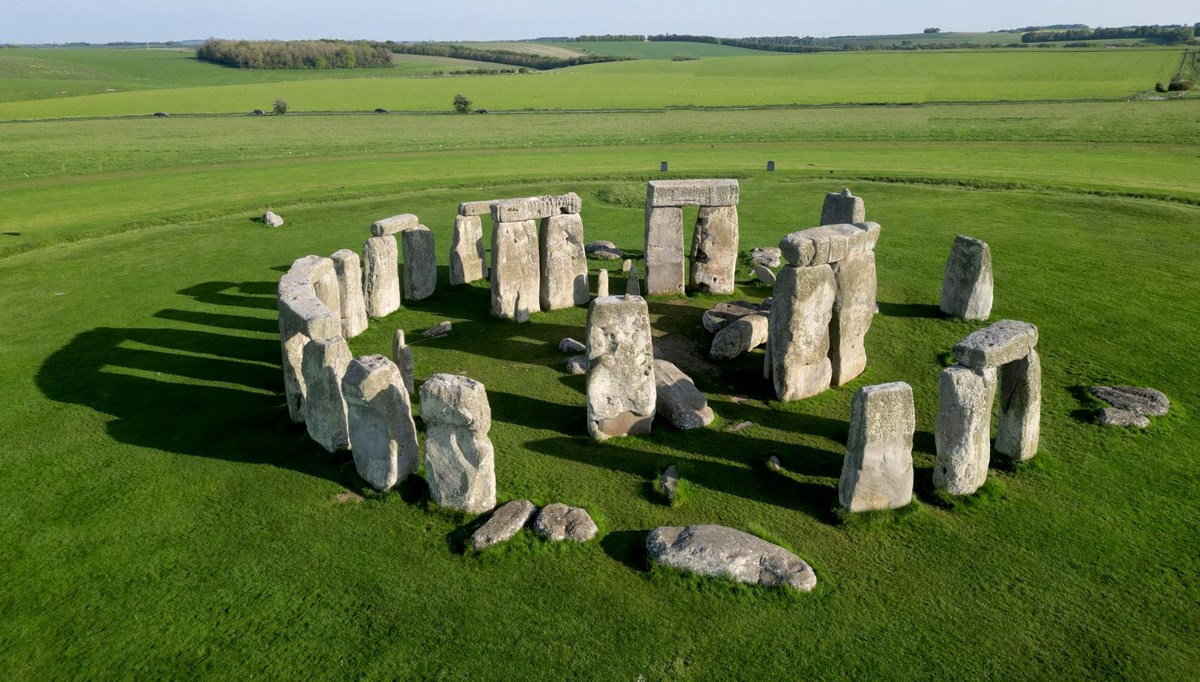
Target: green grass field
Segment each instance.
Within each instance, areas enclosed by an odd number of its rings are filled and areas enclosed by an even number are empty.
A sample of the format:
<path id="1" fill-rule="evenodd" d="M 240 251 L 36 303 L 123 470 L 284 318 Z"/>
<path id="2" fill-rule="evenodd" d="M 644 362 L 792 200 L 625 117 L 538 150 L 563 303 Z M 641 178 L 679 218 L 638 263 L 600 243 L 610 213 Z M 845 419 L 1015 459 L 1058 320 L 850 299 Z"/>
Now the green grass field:
<path id="1" fill-rule="evenodd" d="M 696 58 L 748 56 L 762 56 L 767 53 L 762 51 L 724 45 L 678 41 L 647 42 L 643 41 L 586 41 L 582 42 L 549 43 L 564 48 L 581 52 L 649 60 L 669 60 L 676 56 Z"/>
<path id="2" fill-rule="evenodd" d="M 1200 187 L 1195 180 L 1200 100 L 1055 102 L 578 114 L 190 117 L 0 123 L 0 355 L 0 500 L 0 669 L 7 680 L 146 678 L 590 679 L 1191 680 L 1200 666 L 1200 466 L 1196 333 L 1200 320 Z M 584 429 L 584 379 L 564 373 L 558 340 L 583 334 L 585 308 L 539 314 L 522 326 L 489 318 L 487 284 L 447 287 L 448 250 L 458 201 L 577 190 L 589 240 L 610 239 L 637 257 L 643 247 L 642 191 L 665 159 L 673 177 L 739 177 L 742 251 L 816 223 L 824 192 L 851 186 L 884 229 L 877 249 L 880 311 L 866 340 L 871 365 L 861 379 L 812 399 L 781 405 L 761 377 L 761 351 L 719 366 L 708 362 L 700 312 L 722 297 L 651 300 L 653 324 L 664 352 L 694 378 L 718 416 L 711 428 L 592 443 Z M 388 353 L 395 328 L 408 331 L 419 381 L 436 372 L 464 372 L 486 384 L 493 411 L 499 498 L 585 505 L 600 522 L 601 537 L 583 546 L 556 547 L 527 535 L 478 556 L 461 551 L 478 519 L 433 508 L 419 480 L 388 496 L 366 491 L 347 455 L 326 455 L 286 416 L 273 294 L 280 274 L 295 257 L 361 247 L 375 218 L 415 212 L 436 234 L 441 284 L 434 299 L 410 304 L 350 342 L 355 354 Z M 984 238 L 992 246 L 997 290 L 993 316 L 1037 323 L 1044 368 L 1041 452 L 1028 466 L 994 468 L 982 493 L 948 507 L 931 488 L 938 375 L 953 343 L 977 327 L 936 313 L 943 264 L 956 233 Z M 915 388 L 917 503 L 906 511 L 844 521 L 833 510 L 854 389 L 901 379 Z M 719 522 L 786 545 L 814 566 L 821 582 L 814 594 L 795 595 L 649 570 L 641 544 L 657 525 Z M 1172 412 L 1141 433 L 1101 428 L 1080 388 L 1099 382 L 1155 386 L 1172 398 Z M 682 62 L 727 86 L 798 78 L 772 55 Z M 1178 53 L 1144 51 L 1091 62 L 1106 89 L 1180 63 Z M 995 101 L 1014 88 L 1047 96 L 1062 52 L 1038 51 L 1025 82 L 995 78 L 976 85 Z M 299 83 L 331 101 L 352 82 L 384 106 L 393 86 L 427 79 L 360 79 Z M 43 114 L 62 104 L 81 116 L 108 115 L 110 95 L 0 105 L 6 119 L 18 104 Z M 690 487 L 686 504 L 669 508 L 652 489 L 653 477 L 674 462 Z M 865 82 L 905 71 L 907 54 L 859 62 Z M 207 84 L 124 96 L 225 96 L 229 89 L 264 86 Z M 578 89 L 580 108 L 603 109 L 623 94 L 603 87 Z M 444 319 L 455 323 L 448 338 L 421 341 L 418 332 Z M 254 220 L 268 206 L 285 217 L 287 226 L 271 231 Z M 741 269 L 738 298 L 770 296 Z M 634 62 L 573 69 L 577 75 L 632 68 Z M 763 466 L 772 453 L 784 463 L 780 474 Z M 494 76 L 450 84 L 519 81 Z"/>

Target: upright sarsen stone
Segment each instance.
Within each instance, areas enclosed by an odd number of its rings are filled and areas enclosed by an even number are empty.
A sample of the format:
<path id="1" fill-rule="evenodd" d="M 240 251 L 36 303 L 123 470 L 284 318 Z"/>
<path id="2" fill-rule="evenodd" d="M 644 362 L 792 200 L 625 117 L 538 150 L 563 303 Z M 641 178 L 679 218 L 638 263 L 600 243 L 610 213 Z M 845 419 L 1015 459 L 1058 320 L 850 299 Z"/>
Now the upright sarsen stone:
<path id="1" fill-rule="evenodd" d="M 422 300 L 431 296 L 436 291 L 437 274 L 436 253 L 434 236 L 431 230 L 422 224 L 401 233 L 404 263 L 403 278 L 404 290 L 403 297 L 409 301 Z"/>
<path id="2" fill-rule="evenodd" d="M 367 316 L 374 318 L 384 317 L 400 309 L 401 297 L 398 269 L 398 243 L 393 235 L 370 237 L 364 245 L 363 267 L 364 273 L 364 292 Z"/>
<path id="3" fill-rule="evenodd" d="M 957 365 L 943 369 L 940 380 L 938 409 L 935 432 L 936 457 L 933 474 L 933 481 L 936 488 L 954 495 L 967 495 L 975 492 L 986 480 L 990 456 L 990 424 L 996 380 L 996 369 L 976 370 Z"/>
<path id="4" fill-rule="evenodd" d="M 955 240 L 946 264 L 941 294 L 940 309 L 946 314 L 969 320 L 985 320 L 989 317 L 993 302 L 993 280 L 990 248 L 986 242 L 960 234 Z"/>
<path id="5" fill-rule="evenodd" d="M 832 266 L 835 280 L 835 292 L 830 329 L 830 339 L 831 385 L 841 386 L 862 374 L 867 364 L 865 337 L 873 321 L 876 303 L 877 279 L 874 251 L 867 251 L 858 255 L 837 262 Z"/>
<path id="6" fill-rule="evenodd" d="M 414 391 L 414 370 L 412 350 L 406 343 L 405 332 L 401 329 L 397 329 L 394 335 L 393 344 L 393 360 L 400 372 L 407 392 L 411 396 Z"/>
<path id="7" fill-rule="evenodd" d="M 739 239 L 738 211 L 736 206 L 706 206 L 700 208 L 692 242 L 689 283 L 692 288 L 702 292 L 716 294 L 729 294 L 734 292 Z"/>
<path id="8" fill-rule="evenodd" d="M 597 297 L 605 297 L 609 296 L 609 278 L 607 269 L 600 269 L 597 278 Z"/>
<path id="9" fill-rule="evenodd" d="M 911 503 L 913 483 L 912 447 L 915 428 L 915 412 L 912 388 L 903 382 L 866 386 L 855 393 L 851 406 L 851 416 L 847 450 L 839 483 L 839 501 L 842 507 L 852 512 L 901 508 Z"/>
<path id="10" fill-rule="evenodd" d="M 350 362 L 343 380 L 343 390 L 348 410 L 348 428 L 355 465 L 359 476 L 377 490 L 385 491 L 391 489 L 419 468 L 419 454 L 415 427 L 408 394 L 397 366 L 380 354 L 356 358 Z"/>
<path id="11" fill-rule="evenodd" d="M 999 388 L 998 425 L 994 447 L 996 452 L 1013 461 L 1025 461 L 1035 456 L 1038 448 L 1040 429 L 1041 379 L 1042 374 L 1040 358 L 1036 350 L 1031 348 L 1024 358 L 1006 363 L 998 369 Z"/>
<path id="12" fill-rule="evenodd" d="M 454 286 L 479 280 L 489 277 L 483 236 L 482 221 L 480 216 L 456 216 L 450 259 L 450 285 Z"/>
<path id="13" fill-rule="evenodd" d="M 768 343 L 770 347 L 771 374 L 778 398 L 785 401 L 801 399 L 815 395 L 829 388 L 831 379 L 831 364 L 828 357 L 829 345 L 829 329 L 835 292 L 833 269 L 827 264 L 806 267 L 788 265 L 781 269 L 773 293 L 773 301 L 769 316 Z"/>
<path id="14" fill-rule="evenodd" d="M 551 216 L 542 220 L 539 238 L 540 272 L 540 307 L 544 312 L 588 303 L 590 296 L 587 275 L 588 269 L 584 243 L 583 223 L 579 214 L 562 214 Z"/>
<path id="15" fill-rule="evenodd" d="M 303 422 L 303 405 L 306 393 L 303 376 L 303 349 L 310 339 L 329 339 L 341 334 L 340 295 L 336 272 L 331 259 L 310 255 L 296 260 L 280 279 L 277 289 L 277 303 L 285 393 L 291 420 L 297 423 Z"/>
<path id="16" fill-rule="evenodd" d="M 343 249 L 336 252 L 331 256 L 336 272 L 339 288 L 342 325 L 342 336 L 347 339 L 356 337 L 368 329 L 368 322 L 362 285 L 362 272 L 359 255 L 348 249 Z"/>
<path id="17" fill-rule="evenodd" d="M 685 293 L 683 233 L 682 207 L 652 207 L 648 204 L 646 211 L 645 247 L 644 261 L 646 273 L 646 287 L 648 295 L 669 294 L 680 294 Z"/>
<path id="18" fill-rule="evenodd" d="M 838 193 L 828 193 L 824 200 L 821 216 L 821 225 L 845 223 L 849 224 L 865 222 L 865 208 L 862 198 L 852 195 L 851 191 L 847 188 Z"/>
<path id="19" fill-rule="evenodd" d="M 338 336 L 329 339 L 311 340 L 305 345 L 303 352 L 303 370 L 306 393 L 304 405 L 304 418 L 309 436 L 327 451 L 332 453 L 350 448 L 347 417 L 347 409 L 342 388 L 342 381 L 352 356 L 345 338 Z"/>
<path id="20" fill-rule="evenodd" d="M 649 433 L 656 408 L 656 385 L 648 308 L 644 298 L 626 295 L 598 298 L 592 301 L 587 318 L 587 422 L 589 434 L 599 441 L 614 436 Z"/>
<path id="21" fill-rule="evenodd" d="M 493 228 L 491 278 L 491 314 L 496 317 L 527 321 L 530 313 L 540 308 L 540 283 L 537 223 L 534 219 L 517 222 L 496 222 Z"/>
<path id="22" fill-rule="evenodd" d="M 421 418 L 427 425 L 425 443 L 425 463 L 432 499 L 437 505 L 474 513 L 481 513 L 492 509 L 496 504 L 494 453 L 488 434 L 491 423 L 491 412 L 484 385 L 477 381 L 463 376 L 439 373 L 432 375 L 420 388 Z"/>

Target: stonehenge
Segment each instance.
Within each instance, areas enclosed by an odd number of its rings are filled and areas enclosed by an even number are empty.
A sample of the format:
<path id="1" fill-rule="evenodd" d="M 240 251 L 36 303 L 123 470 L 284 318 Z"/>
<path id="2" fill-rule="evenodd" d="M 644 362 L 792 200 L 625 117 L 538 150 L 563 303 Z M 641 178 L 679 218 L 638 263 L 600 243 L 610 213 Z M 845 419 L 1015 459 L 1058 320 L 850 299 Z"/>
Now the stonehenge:
<path id="1" fill-rule="evenodd" d="M 340 292 L 336 271 L 332 259 L 310 255 L 296 260 L 280 280 L 277 289 L 277 303 L 285 392 L 290 418 L 297 423 L 304 422 L 303 410 L 306 392 L 303 374 L 303 354 L 305 345 L 312 339 L 328 339 L 342 335 L 342 321 L 340 309 Z"/>
<path id="2" fill-rule="evenodd" d="M 873 250 L 881 231 L 877 223 L 865 222 L 857 224 L 832 224 L 790 233 L 780 243 L 781 254 L 788 263 L 778 273 L 770 308 L 765 374 L 770 374 L 779 400 L 798 400 L 818 394 L 832 386 L 843 385 L 861 374 L 867 363 L 864 339 L 873 319 L 876 299 L 876 277 Z"/>
<path id="3" fill-rule="evenodd" d="M 912 389 L 906 382 L 896 382 L 860 388 L 852 398 L 850 427 L 845 458 L 839 482 L 839 504 L 850 512 L 892 509 L 903 507 L 911 503 L 913 484 L 912 446 L 915 429 L 915 409 Z"/>
<path id="4" fill-rule="evenodd" d="M 954 346 L 953 356 L 957 364 L 943 370 L 939 388 L 939 403 L 935 433 L 937 455 L 933 475 L 935 487 L 952 495 L 969 495 L 985 484 L 992 446 L 990 442 L 992 409 L 999 384 L 1000 404 L 994 451 L 1012 461 L 1025 461 L 1036 455 L 1040 428 L 1041 368 L 1037 352 L 1038 330 L 1033 324 L 1002 319 L 986 328 L 975 331 Z"/>
<path id="5" fill-rule="evenodd" d="M 420 391 L 421 419 L 427 424 L 425 440 L 425 465 L 431 496 L 435 504 L 472 513 L 481 513 L 492 509 L 496 503 L 494 450 L 488 435 L 491 424 L 491 412 L 484 384 L 463 376 L 439 373 L 433 375 L 422 384 Z"/>
<path id="6" fill-rule="evenodd" d="M 363 276 L 359 256 L 349 249 L 342 249 L 332 254 L 331 258 L 334 264 L 339 286 L 339 295 L 342 323 L 342 336 L 347 339 L 356 337 L 369 328 L 362 285 Z"/>
<path id="7" fill-rule="evenodd" d="M 304 405 L 304 419 L 309 436 L 330 453 L 348 449 L 350 445 L 347 418 L 347 409 L 342 387 L 342 381 L 352 357 L 347 341 L 339 335 L 331 338 L 310 340 L 304 346 L 302 363 L 306 394 Z"/>
<path id="8" fill-rule="evenodd" d="M 854 224 L 866 221 L 864 204 L 862 198 L 853 195 L 848 188 L 838 192 L 827 193 L 823 202 L 820 225 L 843 224 Z"/>
<path id="9" fill-rule="evenodd" d="M 387 316 L 399 309 L 401 304 L 401 294 L 398 270 L 398 246 L 396 238 L 391 234 L 370 237 L 364 244 L 363 267 L 363 285 L 367 316 L 374 318 L 379 318 Z"/>
<path id="10" fill-rule="evenodd" d="M 708 180 L 663 180 L 648 182 L 645 215 L 645 261 L 646 291 L 648 295 L 685 293 L 683 206 L 700 206 L 699 214 L 688 260 L 690 265 L 687 283 L 693 288 L 707 293 L 726 294 L 733 292 L 738 248 L 738 213 L 739 186 L 737 179 L 712 179 Z"/>
<path id="11" fill-rule="evenodd" d="M 587 262 L 583 241 L 583 224 L 580 214 L 551 215 L 543 220 L 539 236 L 539 254 L 541 267 L 540 288 L 540 305 L 542 312 L 587 304 L 590 299 Z"/>
<path id="12" fill-rule="evenodd" d="M 409 396 L 397 366 L 381 354 L 354 358 L 349 364 L 343 380 L 343 390 L 347 407 L 349 439 L 356 469 L 359 476 L 378 491 L 390 490 L 419 468 L 419 456 L 416 427 L 413 419 Z"/>
<path id="13" fill-rule="evenodd" d="M 993 302 L 993 279 L 990 249 L 986 242 L 963 235 L 958 235 L 954 242 L 945 267 L 939 309 L 946 314 L 968 320 L 988 320 Z"/>
<path id="14" fill-rule="evenodd" d="M 450 285 L 455 286 L 480 280 L 489 277 L 481 218 L 477 215 L 457 215 L 455 222 L 450 258 Z"/>
<path id="15" fill-rule="evenodd" d="M 426 299 L 435 292 L 437 280 L 437 268 L 434 235 L 428 227 L 419 224 L 402 232 L 401 241 L 404 267 L 403 272 L 403 299 L 414 301 Z"/>
<path id="16" fill-rule="evenodd" d="M 605 440 L 610 437 L 649 433 L 656 409 L 657 392 L 648 308 L 644 298 L 626 295 L 598 298 L 592 301 L 588 311 L 586 338 L 588 371 L 586 384 L 587 426 L 589 434 L 597 440 Z"/>

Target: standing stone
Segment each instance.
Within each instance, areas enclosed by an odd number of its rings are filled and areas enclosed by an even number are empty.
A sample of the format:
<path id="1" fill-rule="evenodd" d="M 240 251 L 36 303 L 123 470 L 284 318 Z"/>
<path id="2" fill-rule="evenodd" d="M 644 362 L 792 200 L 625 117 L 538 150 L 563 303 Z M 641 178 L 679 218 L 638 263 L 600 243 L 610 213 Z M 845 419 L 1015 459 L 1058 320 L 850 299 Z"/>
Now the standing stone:
<path id="1" fill-rule="evenodd" d="M 993 279 L 990 249 L 986 242 L 960 234 L 955 240 L 945 267 L 941 296 L 940 309 L 946 314 L 969 320 L 985 320 L 990 316 L 993 300 Z"/>
<path id="2" fill-rule="evenodd" d="M 522 322 L 528 319 L 530 313 L 538 308 L 540 303 L 540 285 L 537 223 L 534 219 L 516 222 L 495 222 L 492 239 L 491 290 L 491 314 L 496 317 L 516 320 Z"/>
<path id="3" fill-rule="evenodd" d="M 349 363 L 343 382 L 343 389 L 348 410 L 348 427 L 354 462 L 359 476 L 377 490 L 385 491 L 391 489 L 419 468 L 419 453 L 415 427 L 408 394 L 397 366 L 381 354 L 356 358 Z"/>
<path id="4" fill-rule="evenodd" d="M 590 298 L 587 259 L 584 249 L 583 223 L 579 214 L 562 214 L 549 217 L 542 221 L 539 237 L 540 273 L 540 310 L 547 311 L 587 304 Z"/>
<path id="5" fill-rule="evenodd" d="M 486 260 L 486 253 L 483 236 L 482 221 L 479 216 L 461 216 L 456 216 L 450 260 L 450 284 L 454 286 L 476 281 L 488 277 L 488 270 Z"/>
<path id="6" fill-rule="evenodd" d="M 596 298 L 590 305 L 587 320 L 588 373 L 587 380 L 587 422 L 589 434 L 598 441 L 614 436 L 649 433 L 656 408 L 656 385 L 648 308 L 644 299 L 633 296 Z"/>
<path id="7" fill-rule="evenodd" d="M 622 261 L 621 269 L 623 273 L 627 273 L 630 271 L 633 265 L 633 261 L 630 259 L 626 259 Z"/>
<path id="8" fill-rule="evenodd" d="M 403 297 L 410 301 L 426 299 L 436 291 L 437 273 L 435 242 L 433 232 L 423 224 L 402 232 L 402 241 L 404 265 L 403 276 L 404 291 Z"/>
<path id="9" fill-rule="evenodd" d="M 597 289 L 597 298 L 609 296 L 609 284 L 608 269 L 601 269 L 598 274 Z"/>
<path id="10" fill-rule="evenodd" d="M 936 457 L 932 479 L 936 488 L 954 495 L 967 495 L 975 492 L 986 481 L 990 456 L 990 424 L 996 381 L 996 369 L 975 370 L 956 365 L 943 369 L 940 380 L 938 409 L 935 432 Z"/>
<path id="11" fill-rule="evenodd" d="M 294 332 L 281 337 L 281 344 L 283 363 L 285 397 L 289 410 L 289 416 L 294 423 L 301 423 L 305 421 L 303 408 L 306 398 L 307 390 L 303 376 L 303 350 L 311 340 L 308 336 L 298 332 Z"/>
<path id="12" fill-rule="evenodd" d="M 826 225 L 844 223 L 848 224 L 865 222 L 865 208 L 862 198 L 853 195 L 849 189 L 844 189 L 839 193 L 827 193 L 823 204 L 820 225 Z"/>
<path id="13" fill-rule="evenodd" d="M 305 423 L 310 437 L 327 451 L 332 453 L 350 448 L 347 415 L 347 408 L 342 389 L 342 380 L 352 356 L 346 340 L 340 336 L 329 339 L 311 340 L 305 346 L 303 352 L 303 370 L 306 393 L 304 408 Z"/>
<path id="14" fill-rule="evenodd" d="M 852 512 L 901 508 L 911 503 L 913 484 L 912 444 L 915 427 L 915 412 L 912 388 L 903 381 L 865 387 L 856 392 L 852 401 L 849 437 L 839 485 L 839 501 L 842 507 Z"/>
<path id="15" fill-rule="evenodd" d="M 343 249 L 334 253 L 331 257 L 336 271 L 339 287 L 342 327 L 342 336 L 347 339 L 356 337 L 368 329 L 368 322 L 362 286 L 362 272 L 359 255 L 348 249 Z"/>
<path id="16" fill-rule="evenodd" d="M 715 294 L 730 294 L 734 292 L 739 241 L 738 211 L 736 206 L 703 206 L 699 210 L 691 248 L 689 285 L 698 291 Z"/>
<path id="17" fill-rule="evenodd" d="M 836 292 L 833 304 L 830 332 L 831 385 L 841 386 L 862 374 L 867 364 L 865 337 L 874 318 L 877 286 L 875 257 L 873 251 L 868 251 L 836 263 L 832 266 L 835 280 Z"/>
<path id="18" fill-rule="evenodd" d="M 711 423 L 714 418 L 713 410 L 708 406 L 706 396 L 695 387 L 694 381 L 672 363 L 661 359 L 654 359 L 654 375 L 656 387 L 656 413 L 680 430 L 689 430 L 703 427 Z"/>
<path id="19" fill-rule="evenodd" d="M 393 360 L 401 374 L 407 392 L 411 396 L 414 391 L 414 370 L 412 350 L 406 343 L 405 332 L 401 329 L 396 329 L 393 341 Z"/>
<path id="20" fill-rule="evenodd" d="M 683 236 L 683 212 L 681 207 L 652 207 L 648 205 L 646 211 L 646 222 L 644 263 L 646 271 L 646 287 L 648 295 L 671 294 L 681 294 L 685 292 Z"/>
<path id="21" fill-rule="evenodd" d="M 770 371 L 778 398 L 785 401 L 801 399 L 815 395 L 829 388 L 831 379 L 831 362 L 827 356 L 829 349 L 829 329 L 835 292 L 835 282 L 832 268 L 827 264 L 806 267 L 787 265 L 780 271 L 773 293 L 773 303 L 769 316 Z"/>
<path id="22" fill-rule="evenodd" d="M 640 285 L 640 277 L 636 265 L 632 265 L 630 269 L 626 285 L 626 295 L 635 296 L 641 296 Z"/>
<path id="23" fill-rule="evenodd" d="M 369 317 L 376 318 L 384 317 L 398 310 L 401 304 L 401 296 L 398 272 L 398 246 L 394 235 L 370 237 L 364 245 L 363 267 L 364 273 L 364 294 L 366 301 L 366 312 Z"/>
<path id="24" fill-rule="evenodd" d="M 477 381 L 463 376 L 439 373 L 433 375 L 421 385 L 421 418 L 426 423 L 425 462 L 432 500 L 438 505 L 473 513 L 481 513 L 492 509 L 496 503 L 494 453 L 488 434 L 491 424 L 491 412 L 484 385 Z"/>
<path id="25" fill-rule="evenodd" d="M 709 357 L 714 360 L 731 360 L 769 341 L 769 318 L 767 313 L 755 313 L 740 318 L 723 328 L 714 336 L 709 353 Z"/>
<path id="26" fill-rule="evenodd" d="M 277 289 L 277 303 L 285 393 L 290 417 L 294 423 L 304 422 L 303 407 L 306 392 L 303 376 L 303 349 L 310 339 L 326 339 L 341 335 L 340 294 L 336 272 L 331 259 L 310 255 L 296 260 L 280 279 Z"/>
<path id="27" fill-rule="evenodd" d="M 998 369 L 998 426 L 994 447 L 996 452 L 1013 461 L 1024 461 L 1032 458 L 1037 453 L 1040 432 L 1041 370 L 1040 357 L 1035 349 L 1030 349 L 1026 357 L 1003 365 Z"/>

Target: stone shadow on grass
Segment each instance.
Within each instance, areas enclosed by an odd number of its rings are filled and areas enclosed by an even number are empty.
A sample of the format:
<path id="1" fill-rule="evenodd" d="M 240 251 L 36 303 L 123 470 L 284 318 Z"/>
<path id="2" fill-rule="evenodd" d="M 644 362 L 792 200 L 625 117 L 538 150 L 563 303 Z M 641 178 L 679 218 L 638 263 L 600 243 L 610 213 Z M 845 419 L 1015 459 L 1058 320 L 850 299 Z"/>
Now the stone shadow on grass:
<path id="1" fill-rule="evenodd" d="M 877 301 L 880 314 L 891 317 L 926 318 L 936 319 L 949 317 L 943 313 L 938 305 L 918 303 L 898 303 L 882 301 Z"/>
<path id="2" fill-rule="evenodd" d="M 649 571 L 649 560 L 645 545 L 648 531 L 640 530 L 624 530 L 607 533 L 600 541 L 601 549 L 612 559 L 635 571 L 644 572 Z"/>

